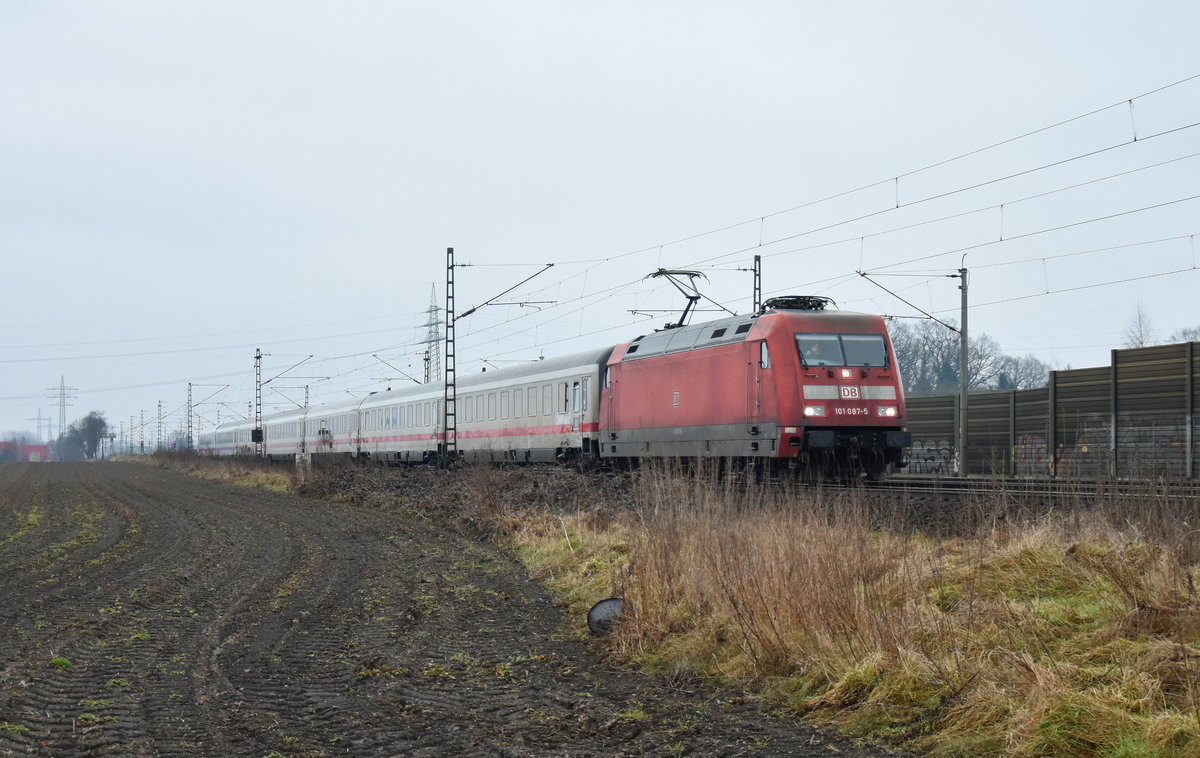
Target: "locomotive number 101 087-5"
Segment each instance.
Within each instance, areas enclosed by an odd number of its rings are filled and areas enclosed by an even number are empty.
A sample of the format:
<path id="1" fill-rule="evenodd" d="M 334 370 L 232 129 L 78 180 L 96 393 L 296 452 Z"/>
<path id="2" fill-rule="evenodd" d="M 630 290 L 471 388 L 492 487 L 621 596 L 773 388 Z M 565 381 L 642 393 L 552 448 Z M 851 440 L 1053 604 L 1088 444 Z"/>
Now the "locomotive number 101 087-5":
<path id="1" fill-rule="evenodd" d="M 870 415 L 868 408 L 862 407 L 838 407 L 834 409 L 834 414 L 837 415 L 865 416 Z"/>

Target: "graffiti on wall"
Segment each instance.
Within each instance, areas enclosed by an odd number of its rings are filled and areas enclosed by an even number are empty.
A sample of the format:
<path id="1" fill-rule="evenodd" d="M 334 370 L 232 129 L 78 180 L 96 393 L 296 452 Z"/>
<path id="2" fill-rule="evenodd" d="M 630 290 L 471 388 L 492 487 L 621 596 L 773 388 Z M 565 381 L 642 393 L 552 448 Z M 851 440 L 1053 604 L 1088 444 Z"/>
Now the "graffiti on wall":
<path id="1" fill-rule="evenodd" d="M 1048 456 L 1045 436 L 1038 434 L 1029 434 L 1018 437 L 1013 452 L 1015 474 L 1024 476 L 1047 475 L 1049 470 Z"/>
<path id="2" fill-rule="evenodd" d="M 909 465 L 904 469 L 905 473 L 927 475 L 953 475 L 955 471 L 953 441 L 944 438 L 938 439 L 931 438 L 924 440 L 913 440 L 909 458 Z M 1035 476 L 1047 474 L 1049 465 L 1047 448 L 1044 435 L 1031 434 L 1019 436 L 1012 452 L 1016 475 Z M 1006 469 L 1003 461 L 998 461 L 999 468 Z M 972 468 L 978 473 L 977 467 Z"/>
<path id="3" fill-rule="evenodd" d="M 913 440 L 909 458 L 909 465 L 904 469 L 905 473 L 931 475 L 950 475 L 954 474 L 953 453 L 953 444 L 945 438 L 938 440 L 933 439 L 925 440 Z"/>

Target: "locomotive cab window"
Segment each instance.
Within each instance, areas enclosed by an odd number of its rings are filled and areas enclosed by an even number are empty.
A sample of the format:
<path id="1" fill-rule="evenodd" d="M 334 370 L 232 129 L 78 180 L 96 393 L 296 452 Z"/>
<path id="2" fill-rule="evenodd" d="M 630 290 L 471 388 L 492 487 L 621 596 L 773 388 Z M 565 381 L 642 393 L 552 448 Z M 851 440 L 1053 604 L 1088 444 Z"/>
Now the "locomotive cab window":
<path id="1" fill-rule="evenodd" d="M 881 335 L 841 335 L 847 365 L 854 366 L 869 366 L 882 367 L 887 366 L 889 361 L 885 341 Z"/>
<path id="2" fill-rule="evenodd" d="M 810 367 L 825 366 L 843 366 L 884 367 L 888 365 L 888 356 L 883 335 L 873 334 L 843 335 L 807 333 L 794 335 L 803 364 Z"/>

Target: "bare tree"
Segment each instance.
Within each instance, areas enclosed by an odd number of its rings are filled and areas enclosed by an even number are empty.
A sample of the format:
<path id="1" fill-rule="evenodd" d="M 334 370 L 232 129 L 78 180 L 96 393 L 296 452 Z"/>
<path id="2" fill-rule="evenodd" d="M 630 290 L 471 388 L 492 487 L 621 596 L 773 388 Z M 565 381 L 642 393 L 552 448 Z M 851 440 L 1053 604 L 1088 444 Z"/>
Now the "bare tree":
<path id="1" fill-rule="evenodd" d="M 953 394 L 959 392 L 960 359 L 959 334 L 943 325 L 930 320 L 914 323 L 893 323 L 889 328 L 906 393 L 915 394 Z M 1046 385 L 1050 367 L 1030 354 L 1022 358 L 1005 355 L 996 341 L 984 332 L 970 339 L 968 355 L 969 389 L 1025 389 Z"/>
<path id="2" fill-rule="evenodd" d="M 1016 390 L 1029 389 L 1047 386 L 1051 367 L 1033 355 L 1029 354 L 1023 357 L 1002 356 L 998 363 L 998 373 L 995 388 Z"/>
<path id="3" fill-rule="evenodd" d="M 1154 344 L 1153 327 L 1149 314 L 1143 303 L 1139 299 L 1135 312 L 1126 323 L 1123 332 L 1123 344 L 1128 348 L 1137 348 L 1144 347 Z"/>
<path id="4" fill-rule="evenodd" d="M 901 374 L 907 392 L 918 394 L 948 394 L 957 391 L 958 382 L 959 342 L 958 334 L 935 322 L 926 320 L 911 324 L 907 323 L 893 324 L 889 329 Z"/>
<path id="5" fill-rule="evenodd" d="M 1172 333 L 1167 340 L 1172 343 L 1200 341 L 1200 326 L 1194 326 L 1192 327 L 1185 327 Z"/>

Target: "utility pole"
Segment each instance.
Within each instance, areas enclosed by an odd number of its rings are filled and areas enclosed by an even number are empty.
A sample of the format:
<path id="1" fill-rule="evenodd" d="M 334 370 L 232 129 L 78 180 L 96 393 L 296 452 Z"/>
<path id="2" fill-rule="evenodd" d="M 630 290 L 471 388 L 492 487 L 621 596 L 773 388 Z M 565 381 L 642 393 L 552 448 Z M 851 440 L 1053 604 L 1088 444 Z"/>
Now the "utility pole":
<path id="1" fill-rule="evenodd" d="M 445 440 L 443 448 L 443 456 L 446 461 L 450 461 L 457 456 L 456 395 L 455 301 L 454 286 L 454 252 L 452 247 L 447 249 L 447 279 L 445 292 L 446 300 L 446 324 L 445 337 L 446 343 L 443 410 L 444 420 L 443 428 Z"/>
<path id="2" fill-rule="evenodd" d="M 428 346 L 425 355 L 425 368 L 424 383 L 431 383 L 435 377 L 440 374 L 441 368 L 440 346 L 442 337 L 440 327 L 443 323 L 439 317 L 440 313 L 436 300 L 436 285 L 431 285 L 431 301 L 427 310 L 426 335 L 423 343 Z"/>
<path id="3" fill-rule="evenodd" d="M 256 384 L 255 407 L 255 426 L 252 433 L 256 456 L 262 457 L 263 452 L 262 407 L 262 390 L 261 367 L 262 359 L 263 355 L 260 348 L 257 348 L 255 358 L 255 380 Z"/>
<path id="4" fill-rule="evenodd" d="M 39 444 L 43 442 L 42 432 L 43 434 L 43 420 L 40 408 L 39 409 L 36 418 L 28 418 L 25 420 L 36 420 L 36 429 L 37 441 Z M 47 423 L 50 419 L 46 419 Z M 47 435 L 49 432 L 47 428 Z"/>
<path id="5" fill-rule="evenodd" d="M 965 253 L 961 267 L 955 274 L 946 274 L 946 278 L 959 278 L 961 295 L 961 324 L 957 327 L 945 322 L 920 308 L 891 290 L 872 280 L 865 272 L 859 271 L 859 275 L 867 279 L 899 300 L 921 312 L 931 319 L 960 335 L 960 380 L 958 413 L 959 423 L 955 448 L 955 474 L 960 477 L 965 477 L 969 470 L 969 462 L 967 453 L 968 435 L 969 377 L 968 306 L 968 270 L 965 266 Z"/>
<path id="6" fill-rule="evenodd" d="M 193 409 L 192 402 L 192 383 L 189 382 L 188 387 L 187 410 L 186 446 L 190 452 L 192 449 L 193 430 L 192 409 Z"/>
<path id="7" fill-rule="evenodd" d="M 968 270 L 964 267 L 958 270 L 958 278 L 960 278 L 961 302 L 960 347 L 960 378 L 959 421 L 957 455 L 957 475 L 964 478 L 969 472 L 967 451 L 968 439 L 969 372 L 968 359 L 969 355 L 968 334 Z"/>
<path id="8" fill-rule="evenodd" d="M 162 412 L 163 405 L 161 399 L 158 402 L 158 418 L 156 442 L 156 451 L 161 451 L 163 444 L 163 410 Z"/>
<path id="9" fill-rule="evenodd" d="M 445 443 L 442 449 L 446 460 L 452 460 L 457 457 L 456 403 L 455 326 L 457 320 L 467 317 L 483 307 L 498 304 L 497 300 L 553 267 L 553 263 L 545 264 L 542 269 L 479 305 L 469 308 L 461 314 L 456 314 L 454 290 L 454 248 L 447 248 L 446 321 L 446 349 L 443 412 L 443 424 Z"/>
<path id="10" fill-rule="evenodd" d="M 756 254 L 754 257 L 753 268 L 753 308 L 752 313 L 758 314 L 762 309 L 761 265 L 761 255 Z"/>
<path id="11" fill-rule="evenodd" d="M 51 400 L 57 398 L 59 407 L 59 419 L 58 430 L 60 438 L 65 433 L 66 428 L 66 408 L 70 405 L 67 400 L 77 397 L 73 394 L 67 394 L 77 391 L 77 388 L 66 386 L 64 377 L 60 374 L 60 385 L 57 387 L 47 388 L 47 392 L 53 393 L 48 396 Z"/>

